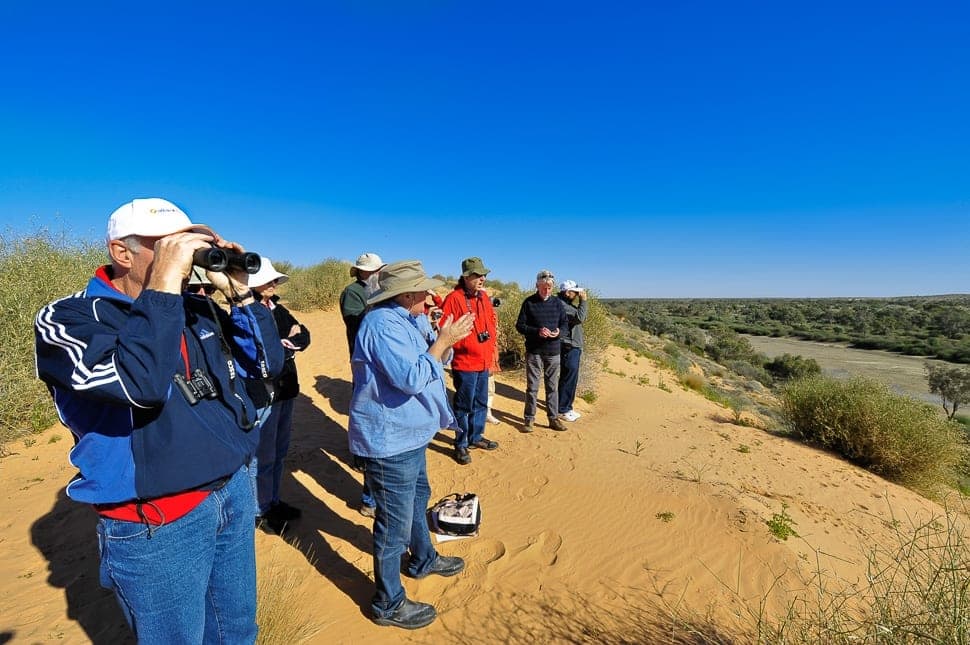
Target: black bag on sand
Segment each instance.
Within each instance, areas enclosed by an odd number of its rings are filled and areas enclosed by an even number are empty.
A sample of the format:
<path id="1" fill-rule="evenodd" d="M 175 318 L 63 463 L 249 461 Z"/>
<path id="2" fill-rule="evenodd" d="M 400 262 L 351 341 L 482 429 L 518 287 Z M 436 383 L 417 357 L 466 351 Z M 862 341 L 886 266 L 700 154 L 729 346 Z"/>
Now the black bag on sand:
<path id="1" fill-rule="evenodd" d="M 473 536 L 477 535 L 481 520 L 481 509 L 478 496 L 474 493 L 453 493 L 442 498 L 429 509 L 429 526 L 433 532 L 455 536 Z"/>

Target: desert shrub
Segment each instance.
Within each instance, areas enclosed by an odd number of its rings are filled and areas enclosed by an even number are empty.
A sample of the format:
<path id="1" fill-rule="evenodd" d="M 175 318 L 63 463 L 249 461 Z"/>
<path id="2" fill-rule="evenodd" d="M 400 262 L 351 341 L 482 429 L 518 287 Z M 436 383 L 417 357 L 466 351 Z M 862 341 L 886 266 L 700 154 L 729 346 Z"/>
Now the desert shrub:
<path id="1" fill-rule="evenodd" d="M 288 305 L 298 311 L 327 310 L 339 305 L 339 297 L 344 288 L 353 281 L 349 274 L 350 264 L 340 260 L 330 258 L 308 268 L 293 269 L 289 274 L 291 278 L 282 294 Z"/>
<path id="2" fill-rule="evenodd" d="M 687 373 L 682 376 L 680 380 L 683 385 L 688 388 L 702 393 L 707 386 L 707 382 L 703 375 L 695 373 Z"/>
<path id="3" fill-rule="evenodd" d="M 781 356 L 775 358 L 769 361 L 764 364 L 764 369 L 775 378 L 781 380 L 790 380 L 820 374 L 821 368 L 815 359 L 785 353 Z"/>
<path id="4" fill-rule="evenodd" d="M 28 433 L 44 430 L 57 420 L 46 386 L 35 377 L 33 321 L 39 309 L 51 301 L 82 289 L 97 267 L 107 261 L 103 244 L 74 239 L 64 231 L 57 233 L 43 228 L 19 237 L 12 234 L 0 235 L 0 338 L 0 368 L 4 377 L 0 380 L 0 445 Z"/>
<path id="5" fill-rule="evenodd" d="M 970 546 L 966 541 L 965 515 L 946 509 L 946 516 L 907 526 L 894 518 L 894 533 L 888 546 L 876 545 L 863 554 L 868 567 L 864 580 L 854 585 L 846 584 L 824 570 L 817 569 L 805 584 L 806 592 L 800 593 L 790 602 L 786 616 L 766 619 L 761 609 L 749 609 L 749 615 L 757 622 L 758 642 L 802 644 L 829 643 L 833 644 L 868 643 L 970 643 Z"/>
<path id="6" fill-rule="evenodd" d="M 270 557 L 270 561 L 265 565 L 259 567 L 257 579 L 257 623 L 260 629 L 256 641 L 257 645 L 286 645 L 305 642 L 321 631 L 323 625 L 319 617 L 319 611 L 314 609 L 312 599 L 307 597 L 302 588 L 304 574 L 297 569 L 278 561 L 278 558 Z M 297 549 L 300 543 L 296 539 L 292 546 Z"/>
<path id="7" fill-rule="evenodd" d="M 716 328 L 711 331 L 707 338 L 705 349 L 707 356 L 724 365 L 726 361 L 737 360 L 760 364 L 759 355 L 747 339 L 727 328 Z"/>
<path id="8" fill-rule="evenodd" d="M 747 379 L 756 381 L 768 386 L 773 385 L 774 380 L 770 374 L 762 367 L 743 360 L 729 360 L 723 364 L 734 373 Z"/>
<path id="9" fill-rule="evenodd" d="M 503 304 L 497 309 L 498 317 L 498 336 L 497 341 L 502 368 L 517 368 L 523 366 L 525 355 L 524 337 L 514 328 L 522 302 L 529 294 L 524 293 L 514 282 L 503 289 L 500 297 Z M 491 292 L 494 283 L 490 282 L 487 288 Z"/>
<path id="10" fill-rule="evenodd" d="M 792 432 L 802 438 L 839 453 L 851 460 L 891 480 L 928 492 L 944 482 L 951 482 L 966 450 L 966 445 L 957 427 L 941 417 L 932 406 L 907 397 L 894 394 L 884 385 L 870 379 L 860 378 L 843 381 L 817 376 L 790 382 L 781 392 L 784 419 Z"/>

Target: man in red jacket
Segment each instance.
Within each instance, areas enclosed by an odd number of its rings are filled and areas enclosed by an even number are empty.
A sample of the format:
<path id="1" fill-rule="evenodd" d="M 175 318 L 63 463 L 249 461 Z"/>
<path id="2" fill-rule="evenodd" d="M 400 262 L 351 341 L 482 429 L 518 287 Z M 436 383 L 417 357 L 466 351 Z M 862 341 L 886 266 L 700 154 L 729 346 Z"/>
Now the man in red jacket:
<path id="1" fill-rule="evenodd" d="M 467 312 L 474 315 L 474 327 L 471 333 L 455 344 L 451 366 L 455 391 L 453 406 L 458 426 L 455 443 L 455 460 L 462 465 L 472 462 L 469 449 L 495 450 L 499 444 L 484 437 L 487 412 L 487 393 L 489 370 L 494 356 L 497 331 L 497 318 L 490 299 L 483 289 L 485 277 L 489 272 L 479 257 L 469 257 L 462 262 L 462 274 L 454 290 L 446 296 L 442 305 L 443 320 L 447 320 L 449 316 L 455 321 Z"/>

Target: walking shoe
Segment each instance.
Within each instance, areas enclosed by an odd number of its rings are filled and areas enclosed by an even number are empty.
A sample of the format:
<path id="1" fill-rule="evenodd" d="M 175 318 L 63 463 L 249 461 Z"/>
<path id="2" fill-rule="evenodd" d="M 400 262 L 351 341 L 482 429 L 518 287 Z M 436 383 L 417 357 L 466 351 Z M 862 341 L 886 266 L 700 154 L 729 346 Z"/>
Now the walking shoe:
<path id="1" fill-rule="evenodd" d="M 274 516 L 287 521 L 298 519 L 302 516 L 302 510 L 283 501 L 279 501 L 272 505 L 270 511 Z"/>
<path id="2" fill-rule="evenodd" d="M 360 505 L 359 512 L 362 516 L 370 518 L 374 518 L 376 514 L 376 507 L 367 505 Z"/>
<path id="3" fill-rule="evenodd" d="M 263 530 L 265 532 L 278 535 L 282 535 L 288 526 L 288 522 L 285 520 L 271 515 L 268 513 L 262 516 L 256 516 L 255 520 L 256 524 L 256 528 Z"/>
<path id="4" fill-rule="evenodd" d="M 471 457 L 467 448 L 456 448 L 455 453 L 455 458 L 458 463 L 462 465 L 467 465 L 472 461 Z"/>
<path id="5" fill-rule="evenodd" d="M 496 424 L 496 425 L 501 423 L 501 421 L 494 416 L 490 414 L 488 414 L 486 420 L 487 418 L 487 422 L 492 424 Z"/>
<path id="6" fill-rule="evenodd" d="M 406 629 L 417 629 L 427 626 L 436 619 L 436 610 L 431 604 L 415 602 L 405 598 L 399 606 L 391 615 L 385 618 L 377 617 L 373 619 L 376 624 L 383 626 L 394 626 Z"/>
<path id="7" fill-rule="evenodd" d="M 572 422 L 576 421 L 581 415 L 577 412 L 571 410 L 567 412 L 559 414 L 561 418 L 567 421 Z"/>
<path id="8" fill-rule="evenodd" d="M 469 445 L 469 449 L 473 449 L 494 450 L 498 448 L 498 442 L 488 439 L 483 437 L 482 439 Z"/>
<path id="9" fill-rule="evenodd" d="M 420 579 L 433 574 L 445 577 L 449 577 L 459 574 L 465 567 L 465 561 L 460 557 L 444 556 L 438 555 L 429 570 L 420 576 L 410 576 L 414 578 Z"/>
<path id="10" fill-rule="evenodd" d="M 559 418 L 556 418 L 549 421 L 549 426 L 552 430 L 559 431 L 564 431 L 568 429 Z"/>
<path id="11" fill-rule="evenodd" d="M 532 420 L 526 420 L 522 427 L 521 431 L 525 433 L 531 433 L 534 429 L 534 425 Z"/>

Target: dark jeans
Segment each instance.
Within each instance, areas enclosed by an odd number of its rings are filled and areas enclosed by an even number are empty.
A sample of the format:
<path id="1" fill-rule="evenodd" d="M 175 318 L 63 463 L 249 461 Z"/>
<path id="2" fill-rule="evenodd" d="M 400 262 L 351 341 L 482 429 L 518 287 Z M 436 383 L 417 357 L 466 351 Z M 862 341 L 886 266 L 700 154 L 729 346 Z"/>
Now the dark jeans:
<path id="1" fill-rule="evenodd" d="M 438 555 L 431 542 L 426 516 L 430 493 L 426 467 L 426 446 L 402 454 L 381 458 L 362 458 L 365 463 L 365 477 L 376 503 L 376 511 L 373 533 L 376 592 L 371 605 L 374 616 L 384 618 L 393 614 L 406 597 L 400 578 L 402 556 L 409 551 L 408 575 L 420 576 L 428 572 Z"/>
<path id="2" fill-rule="evenodd" d="M 458 427 L 455 442 L 455 448 L 465 448 L 483 439 L 487 415 L 488 384 L 489 372 L 485 370 L 476 372 L 470 371 L 461 371 L 452 369 L 455 392 L 453 405 Z"/>
<path id="3" fill-rule="evenodd" d="M 559 415 L 564 414 L 572 410 L 578 382 L 580 366 L 580 361 L 582 349 L 571 347 L 564 350 L 561 355 L 559 385 Z"/>

